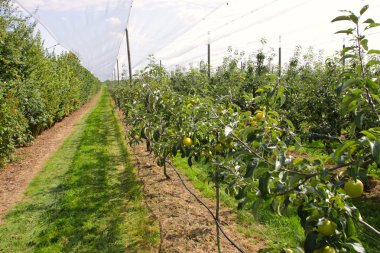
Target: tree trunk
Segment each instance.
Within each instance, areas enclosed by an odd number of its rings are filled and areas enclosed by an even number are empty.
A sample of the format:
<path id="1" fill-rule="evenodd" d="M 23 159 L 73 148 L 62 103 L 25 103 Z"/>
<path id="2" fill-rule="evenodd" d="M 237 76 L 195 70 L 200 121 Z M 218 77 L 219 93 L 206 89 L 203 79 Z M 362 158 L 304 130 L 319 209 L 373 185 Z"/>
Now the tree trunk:
<path id="1" fill-rule="evenodd" d="M 166 178 L 166 179 L 170 179 L 170 177 L 167 173 L 166 162 L 166 158 L 165 156 L 163 165 L 164 167 L 164 174 Z"/>

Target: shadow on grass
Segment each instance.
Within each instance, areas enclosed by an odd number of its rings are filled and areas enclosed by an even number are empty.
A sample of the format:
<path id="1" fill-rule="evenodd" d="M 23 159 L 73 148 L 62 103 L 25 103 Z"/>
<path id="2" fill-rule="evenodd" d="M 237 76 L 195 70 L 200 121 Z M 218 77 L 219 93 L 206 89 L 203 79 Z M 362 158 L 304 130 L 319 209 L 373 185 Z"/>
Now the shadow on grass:
<path id="1" fill-rule="evenodd" d="M 38 180 L 34 185 L 28 201 L 20 205 L 7 215 L 7 222 L 18 223 L 12 225 L 18 227 L 12 237 L 18 236 L 23 238 L 19 243 L 25 243 L 30 251 L 47 252 L 123 252 L 127 250 L 133 252 L 141 252 L 145 246 L 149 248 L 149 234 L 144 229 L 145 223 L 136 216 L 147 216 L 146 209 L 140 204 L 141 196 L 140 186 L 137 182 L 135 175 L 127 158 L 127 152 L 115 118 L 112 113 L 108 98 L 103 96 L 99 104 L 87 120 L 80 142 L 72 145 L 73 151 L 72 160 L 62 161 L 62 165 L 69 168 L 61 174 Z M 23 223 L 25 223 L 25 229 L 31 229 L 26 239 L 22 231 Z M 0 250 L 10 250 L 9 246 L 2 248 L 0 243 Z M 28 227 L 28 222 L 34 225 Z M 18 249 L 22 249 L 21 245 Z"/>

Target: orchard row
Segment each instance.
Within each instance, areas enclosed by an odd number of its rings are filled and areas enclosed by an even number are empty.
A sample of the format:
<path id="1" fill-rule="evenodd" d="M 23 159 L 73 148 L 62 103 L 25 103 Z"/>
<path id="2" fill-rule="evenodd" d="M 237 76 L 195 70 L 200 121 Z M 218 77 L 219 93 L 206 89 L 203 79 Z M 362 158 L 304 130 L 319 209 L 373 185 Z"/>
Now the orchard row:
<path id="1" fill-rule="evenodd" d="M 286 252 L 326 253 L 331 252 L 364 252 L 357 231 L 358 224 L 362 222 L 359 210 L 351 203 L 351 198 L 361 197 L 368 170 L 378 171 L 380 165 L 379 70 L 379 50 L 368 50 L 368 42 L 364 34 L 358 32 L 378 26 L 372 19 L 362 20 L 368 6 L 363 6 L 359 15 L 349 12 L 333 21 L 346 21 L 352 25 L 346 30 L 340 32 L 352 37 L 352 45 L 343 50 L 341 57 L 334 57 L 323 62 L 314 60 L 312 53 L 302 59 L 297 53 L 280 78 L 273 74 L 264 51 L 259 51 L 254 58 L 239 65 L 241 55 L 228 56 L 209 80 L 206 72 L 207 66 L 185 72 L 180 70 L 170 73 L 153 62 L 135 77 L 133 84 L 111 85 L 114 99 L 125 114 L 127 123 L 131 128 L 129 137 L 132 144 L 146 140 L 148 150 L 153 151 L 158 165 L 163 166 L 166 177 L 166 165 L 170 158 L 179 155 L 186 157 L 190 167 L 194 163 L 208 163 L 209 180 L 222 185 L 227 192 L 239 200 L 239 208 L 254 208 L 261 204 L 270 203 L 274 211 L 280 214 L 289 208 L 296 208 L 301 224 L 305 231 L 305 241 L 303 245 L 280 246 L 262 251 L 282 250 Z M 302 147 L 315 139 L 321 139 L 325 144 L 320 155 L 301 153 Z"/>
<path id="2" fill-rule="evenodd" d="M 100 82 L 87 70 L 81 66 L 77 57 L 73 53 L 68 53 L 57 56 L 46 52 L 40 37 L 35 31 L 35 24 L 28 19 L 23 17 L 18 10 L 13 7 L 10 1 L 1 1 L 0 6 L 0 167 L 9 159 L 15 147 L 26 144 L 45 129 L 50 127 L 56 122 L 61 120 L 86 102 L 96 93 L 100 86 Z"/>

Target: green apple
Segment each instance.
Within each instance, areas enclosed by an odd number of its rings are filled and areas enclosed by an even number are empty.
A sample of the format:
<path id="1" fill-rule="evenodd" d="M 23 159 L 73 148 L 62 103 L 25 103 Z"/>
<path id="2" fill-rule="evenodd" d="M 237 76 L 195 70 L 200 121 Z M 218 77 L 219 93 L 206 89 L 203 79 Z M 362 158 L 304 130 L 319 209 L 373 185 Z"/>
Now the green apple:
<path id="1" fill-rule="evenodd" d="M 187 137 L 186 136 L 183 140 L 183 144 L 188 147 L 192 145 L 193 142 L 191 138 Z"/>
<path id="2" fill-rule="evenodd" d="M 313 253 L 336 253 L 336 252 L 335 248 L 329 246 L 325 246 L 321 248 L 313 251 Z"/>
<path id="3" fill-rule="evenodd" d="M 318 226 L 318 232 L 326 236 L 332 236 L 334 233 L 336 229 L 337 225 L 332 221 L 328 219 L 324 219 Z"/>
<path id="4" fill-rule="evenodd" d="M 347 195 L 348 195 L 352 198 L 356 198 L 361 196 L 363 192 L 364 188 L 363 183 L 359 180 L 353 181 L 355 180 L 349 180 L 349 181 L 345 183 L 344 188 L 345 191 Z"/>

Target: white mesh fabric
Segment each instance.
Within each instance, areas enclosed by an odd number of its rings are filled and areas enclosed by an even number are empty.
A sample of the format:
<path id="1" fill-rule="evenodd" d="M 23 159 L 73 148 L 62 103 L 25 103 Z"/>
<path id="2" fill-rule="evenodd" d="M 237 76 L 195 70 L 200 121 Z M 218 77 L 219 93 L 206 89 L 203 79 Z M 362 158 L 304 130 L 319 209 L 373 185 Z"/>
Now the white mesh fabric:
<path id="1" fill-rule="evenodd" d="M 83 65 L 103 80 L 111 77 L 118 58 L 121 75 L 123 66 L 128 67 L 125 33 L 124 29 L 128 26 L 133 71 L 143 68 L 146 64 L 148 56 L 152 54 L 165 66 L 171 68 L 177 65 L 186 66 L 192 62 L 196 67 L 201 59 L 207 59 L 206 43 L 211 42 L 211 51 L 212 65 L 217 65 L 227 53 L 227 49 L 230 45 L 235 49 L 243 50 L 249 53 L 256 51 L 263 46 L 259 43 L 262 37 L 267 39 L 266 51 L 273 47 L 272 52 L 277 52 L 279 45 L 279 36 L 282 36 L 282 49 L 284 62 L 293 54 L 295 46 L 300 45 L 305 49 L 314 45 L 316 53 L 319 49 L 324 49 L 327 54 L 331 54 L 335 51 L 341 49 L 343 44 L 343 35 L 334 35 L 335 31 L 346 28 L 348 24 L 344 22 L 333 23 L 329 22 L 336 16 L 341 15 L 337 10 L 348 9 L 357 12 L 366 3 L 371 4 L 367 15 L 379 22 L 380 4 L 377 0 L 358 1 L 354 0 L 195 0 L 68 0 L 63 1 L 53 0 L 16 0 L 20 4 L 37 18 L 53 35 L 60 44 L 77 54 L 82 61 Z M 380 41 L 380 29 L 372 29 L 368 46 L 376 48 Z"/>
<path id="2" fill-rule="evenodd" d="M 51 32 L 60 45 L 75 53 L 81 60 L 83 65 L 102 79 L 108 78 L 112 71 L 119 49 L 120 43 L 124 35 L 124 31 L 130 11 L 131 0 L 67 0 L 63 1 L 55 0 L 17 0 L 16 2 L 27 10 Z"/>

